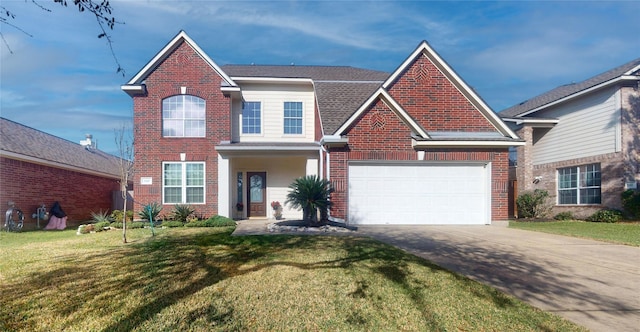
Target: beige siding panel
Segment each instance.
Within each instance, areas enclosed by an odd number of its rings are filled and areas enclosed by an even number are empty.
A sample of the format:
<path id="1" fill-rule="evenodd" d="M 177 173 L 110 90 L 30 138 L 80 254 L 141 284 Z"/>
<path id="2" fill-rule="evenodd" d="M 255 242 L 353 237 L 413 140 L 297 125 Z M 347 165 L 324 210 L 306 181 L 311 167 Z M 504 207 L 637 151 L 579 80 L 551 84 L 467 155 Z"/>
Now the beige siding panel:
<path id="1" fill-rule="evenodd" d="M 296 178 L 305 176 L 305 172 L 307 165 L 307 157 L 286 157 L 282 157 L 262 158 L 238 157 L 231 159 L 233 179 L 232 186 L 233 190 L 232 197 L 232 206 L 235 206 L 237 194 L 236 177 L 237 172 L 243 172 L 245 177 L 245 184 L 246 186 L 246 172 L 267 172 L 267 209 L 268 217 L 273 217 L 270 203 L 278 200 L 283 207 L 283 217 L 289 219 L 298 219 L 302 218 L 302 213 L 300 210 L 292 209 L 284 204 L 287 195 L 289 191 L 288 187 Z M 246 193 L 243 193 L 245 203 L 247 200 Z"/>
<path id="2" fill-rule="evenodd" d="M 284 84 L 278 85 L 266 84 L 247 84 L 242 86 L 242 95 L 244 101 L 256 102 L 261 102 L 262 120 L 262 133 L 259 135 L 241 135 L 241 103 L 239 100 L 237 110 L 234 106 L 234 115 L 237 131 L 239 134 L 238 141 L 245 142 L 314 142 L 314 94 L 312 85 L 306 85 Z M 302 102 L 303 108 L 303 133 L 300 135 L 284 135 L 284 102 Z"/>
<path id="3" fill-rule="evenodd" d="M 550 109 L 538 114 L 538 116 L 556 118 L 560 120 L 556 126 L 548 131 L 544 129 L 534 129 L 533 159 L 535 164 L 542 164 L 615 152 L 617 147 L 617 136 L 620 131 L 620 111 L 617 105 L 617 90 L 611 88 Z"/>

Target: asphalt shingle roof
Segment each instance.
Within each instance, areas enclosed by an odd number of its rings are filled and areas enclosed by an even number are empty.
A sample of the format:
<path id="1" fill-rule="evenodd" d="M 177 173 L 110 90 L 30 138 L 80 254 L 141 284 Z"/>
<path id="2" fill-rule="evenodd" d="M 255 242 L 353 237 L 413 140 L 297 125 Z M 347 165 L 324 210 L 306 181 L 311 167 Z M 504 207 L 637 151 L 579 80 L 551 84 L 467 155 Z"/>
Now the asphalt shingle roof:
<path id="1" fill-rule="evenodd" d="M 294 65 L 288 66 L 266 65 L 226 65 L 221 67 L 230 77 L 258 77 L 281 78 L 304 78 L 311 79 L 314 83 L 318 107 L 325 134 L 332 134 L 376 91 L 389 76 L 390 73 L 346 66 L 302 66 Z"/>
<path id="2" fill-rule="evenodd" d="M 91 172 L 96 172 L 117 177 L 119 177 L 119 168 L 118 164 L 119 158 L 96 149 L 88 149 L 79 144 L 71 142 L 66 140 L 20 124 L 4 118 L 0 118 L 0 151 L 4 151 L 42 160 L 85 170 Z"/>
<path id="3" fill-rule="evenodd" d="M 500 117 L 516 117 L 522 114 L 582 91 L 611 80 L 621 76 L 626 72 L 631 70 L 640 65 L 640 57 L 629 62 L 605 72 L 597 75 L 578 83 L 574 83 L 561 86 L 527 100 L 519 104 L 510 107 L 499 112 Z"/>

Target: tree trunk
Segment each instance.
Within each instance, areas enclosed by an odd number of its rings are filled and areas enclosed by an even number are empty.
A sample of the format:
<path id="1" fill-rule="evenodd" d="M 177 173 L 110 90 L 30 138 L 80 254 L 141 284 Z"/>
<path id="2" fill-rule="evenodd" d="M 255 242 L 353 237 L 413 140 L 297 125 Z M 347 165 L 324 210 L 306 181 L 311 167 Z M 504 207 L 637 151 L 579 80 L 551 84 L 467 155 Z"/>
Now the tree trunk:
<path id="1" fill-rule="evenodd" d="M 127 193 L 125 188 L 124 194 L 124 198 L 123 215 L 123 243 L 127 243 L 126 232 L 127 211 Z"/>

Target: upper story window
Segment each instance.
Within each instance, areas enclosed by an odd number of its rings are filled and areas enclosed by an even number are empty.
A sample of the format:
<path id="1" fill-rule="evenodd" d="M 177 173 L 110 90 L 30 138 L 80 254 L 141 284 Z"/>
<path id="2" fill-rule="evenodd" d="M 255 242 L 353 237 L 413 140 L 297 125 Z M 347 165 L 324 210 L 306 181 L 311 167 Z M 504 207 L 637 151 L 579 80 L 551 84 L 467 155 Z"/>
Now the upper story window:
<path id="1" fill-rule="evenodd" d="M 193 204 L 204 203 L 204 190 L 205 176 L 204 172 L 205 164 L 202 162 L 167 162 L 163 164 L 163 200 L 164 204 Z"/>
<path id="2" fill-rule="evenodd" d="M 558 204 L 601 204 L 601 177 L 600 164 L 591 164 L 589 165 L 577 166 L 558 169 Z"/>
<path id="3" fill-rule="evenodd" d="M 163 133 L 163 137 L 205 137 L 205 125 L 206 103 L 204 99 L 195 96 L 187 95 L 178 95 L 164 99 L 162 103 Z"/>
<path id="4" fill-rule="evenodd" d="M 303 114 L 302 102 L 284 102 L 284 134 L 302 134 Z"/>
<path id="5" fill-rule="evenodd" d="M 243 102 L 242 117 L 242 134 L 261 134 L 261 102 Z"/>

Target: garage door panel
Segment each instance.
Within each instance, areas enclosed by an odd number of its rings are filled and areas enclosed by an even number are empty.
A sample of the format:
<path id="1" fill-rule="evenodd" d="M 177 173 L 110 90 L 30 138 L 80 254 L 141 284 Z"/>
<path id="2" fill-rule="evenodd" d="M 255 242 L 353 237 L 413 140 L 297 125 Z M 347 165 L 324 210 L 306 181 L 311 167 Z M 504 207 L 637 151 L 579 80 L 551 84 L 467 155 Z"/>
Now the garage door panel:
<path id="1" fill-rule="evenodd" d="M 349 222 L 355 224 L 489 224 L 489 201 L 488 168 L 483 165 L 466 165 L 349 165 Z"/>

